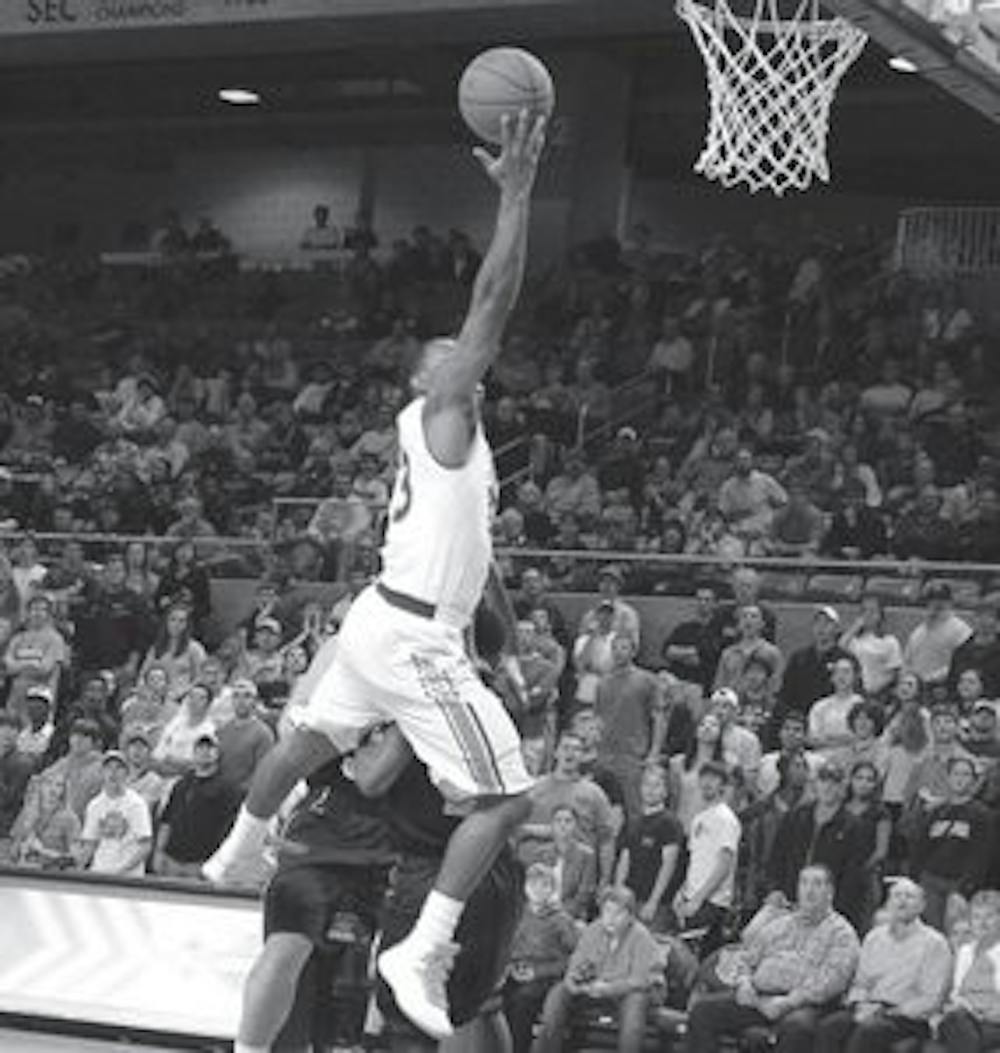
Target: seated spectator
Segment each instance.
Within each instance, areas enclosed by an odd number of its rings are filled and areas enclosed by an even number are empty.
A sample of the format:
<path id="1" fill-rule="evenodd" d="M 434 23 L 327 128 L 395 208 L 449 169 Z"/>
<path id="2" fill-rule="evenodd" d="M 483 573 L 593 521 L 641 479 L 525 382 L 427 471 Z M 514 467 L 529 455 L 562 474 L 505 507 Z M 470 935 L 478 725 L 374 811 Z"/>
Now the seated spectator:
<path id="1" fill-rule="evenodd" d="M 771 476 L 754 468 L 754 456 L 751 450 L 744 447 L 738 450 L 734 463 L 734 473 L 724 481 L 718 494 L 718 508 L 730 527 L 736 535 L 750 542 L 759 541 L 769 535 L 776 510 L 787 504 L 788 495 L 783 487 Z"/>
<path id="2" fill-rule="evenodd" d="M 123 746 L 128 766 L 127 786 L 142 797 L 149 809 L 151 816 L 157 819 L 162 800 L 166 781 L 152 768 L 152 749 L 150 740 L 142 730 L 134 729 L 123 734 Z"/>
<path id="3" fill-rule="evenodd" d="M 29 687 L 40 686 L 47 688 L 54 696 L 58 690 L 61 671 L 69 664 L 69 653 L 65 639 L 53 623 L 51 604 L 46 596 L 37 595 L 28 602 L 26 620 L 23 628 L 12 636 L 5 652 L 5 668 L 11 680 L 7 706 L 18 716 L 23 716 L 25 695 Z"/>
<path id="4" fill-rule="evenodd" d="M 820 554 L 836 559 L 851 560 L 868 560 L 889 554 L 889 542 L 884 520 L 881 514 L 865 504 L 864 492 L 860 487 L 848 484 L 841 492 L 829 526 L 820 543 Z"/>
<path id="5" fill-rule="evenodd" d="M 717 761 L 708 761 L 699 771 L 699 787 L 703 806 L 693 818 L 688 836 L 688 854 L 685 878 L 673 901 L 674 914 L 681 929 L 707 928 L 707 933 L 701 943 L 707 954 L 721 945 L 725 922 L 734 905 L 736 866 L 742 831 L 740 822 L 724 799 L 729 779 L 727 768 Z"/>
<path id="6" fill-rule="evenodd" d="M 125 573 L 125 587 L 146 603 L 152 602 L 157 593 L 161 578 L 152 568 L 153 557 L 150 547 L 140 541 L 129 542 L 124 551 Z"/>
<path id="7" fill-rule="evenodd" d="M 686 833 L 689 833 L 695 815 L 704 808 L 705 803 L 701 795 L 700 780 L 701 769 L 709 762 L 725 763 L 725 757 L 722 742 L 722 727 L 717 715 L 711 711 L 702 716 L 685 751 L 670 758 L 669 768 L 670 796 L 677 817 Z"/>
<path id="8" fill-rule="evenodd" d="M 156 609 L 162 611 L 171 607 L 186 606 L 192 612 L 194 626 L 203 626 L 211 611 L 211 587 L 208 573 L 198 561 L 195 546 L 189 539 L 182 539 L 172 549 L 168 563 L 155 591 L 154 598 Z"/>
<path id="9" fill-rule="evenodd" d="M 774 902 L 790 903 L 795 893 L 796 877 L 807 863 L 822 864 L 830 873 L 834 886 L 834 903 L 840 913 L 857 925 L 862 921 L 865 905 L 864 865 L 865 861 L 864 831 L 845 808 L 846 774 L 840 766 L 828 760 L 820 768 L 816 778 L 815 801 L 807 801 L 788 814 L 777 831 L 768 873 L 771 888 L 775 891 Z"/>
<path id="10" fill-rule="evenodd" d="M 831 677 L 833 693 L 814 702 L 808 712 L 808 737 L 811 748 L 829 756 L 852 743 L 854 736 L 849 724 L 849 719 L 856 706 L 865 701 L 857 691 L 859 675 L 858 663 L 852 656 L 836 658 L 831 664 Z"/>
<path id="11" fill-rule="evenodd" d="M 194 744 L 192 769 L 182 776 L 170 792 L 157 834 L 152 869 L 158 876 L 201 879 L 201 866 L 216 850 L 229 830 L 241 802 L 240 790 L 219 775 L 219 747 L 213 734 L 204 733 Z"/>
<path id="12" fill-rule="evenodd" d="M 978 670 L 982 678 L 984 697 L 991 699 L 1000 698 L 1000 619 L 1000 601 L 996 595 L 982 597 L 976 606 L 972 634 L 952 652 L 949 664 L 947 682 L 952 693 L 956 690 L 959 677 L 964 670 L 970 668 Z"/>
<path id="13" fill-rule="evenodd" d="M 720 688 L 711 695 L 710 706 L 722 729 L 721 738 L 723 753 L 727 763 L 739 771 L 741 780 L 751 788 L 756 785 L 761 761 L 761 746 L 757 735 L 750 729 L 739 722 L 740 712 L 740 700 L 736 692 L 728 688 Z"/>
<path id="14" fill-rule="evenodd" d="M 822 512 L 810 500 L 808 492 L 798 483 L 789 487 L 787 503 L 775 513 L 769 528 L 767 549 L 774 554 L 782 556 L 804 556 L 817 554 L 826 530 L 826 521 Z"/>
<path id="15" fill-rule="evenodd" d="M 613 642 L 618 635 L 614 627 L 615 608 L 612 601 L 606 599 L 601 601 L 588 620 L 588 627 L 581 630 L 573 644 L 573 660 L 576 677 L 575 700 L 579 705 L 592 707 L 596 701 L 598 686 L 602 677 L 613 669 Z"/>
<path id="16" fill-rule="evenodd" d="M 961 743 L 974 757 L 987 761 L 997 761 L 1000 757 L 1000 737 L 998 737 L 998 716 L 996 703 L 981 699 L 972 705 L 966 728 L 961 737 Z M 961 675 L 968 678 L 974 671 L 968 670 Z"/>
<path id="17" fill-rule="evenodd" d="M 195 760 L 195 746 L 205 736 L 216 738 L 216 729 L 208 715 L 212 699 L 209 691 L 204 684 L 192 684 L 183 697 L 178 711 L 163 729 L 153 751 L 153 759 L 156 770 L 162 775 L 169 776 L 181 775 L 191 770 Z"/>
<path id="18" fill-rule="evenodd" d="M 24 706 L 25 714 L 17 740 L 17 748 L 20 753 L 32 758 L 36 766 L 49 750 L 55 730 L 53 719 L 53 698 L 49 689 L 43 686 L 36 686 L 28 689 L 26 693 Z"/>
<path id="19" fill-rule="evenodd" d="M 863 861 L 861 866 L 863 885 L 862 895 L 863 909 L 859 912 L 863 922 L 860 932 L 867 927 L 876 907 L 882 899 L 884 869 L 889 856 L 892 831 L 892 817 L 881 798 L 881 776 L 875 764 L 867 760 L 859 760 L 846 770 L 850 772 L 848 792 L 845 808 L 862 829 Z"/>
<path id="20" fill-rule="evenodd" d="M 838 659 L 847 655 L 838 642 L 841 628 L 839 615 L 834 607 L 823 605 L 815 608 L 812 621 L 813 643 L 793 652 L 789 658 L 784 670 L 775 717 L 778 723 L 788 711 L 794 710 L 806 716 L 814 703 L 832 693 L 831 667 Z"/>
<path id="21" fill-rule="evenodd" d="M 220 756 L 220 772 L 222 777 L 246 793 L 257 766 L 274 744 L 275 738 L 270 726 L 257 715 L 257 687 L 252 681 L 244 679 L 235 681 L 232 686 L 233 718 L 217 731 Z M 206 715 L 207 721 L 211 723 L 210 711 L 211 699 L 209 694 L 209 705 Z"/>
<path id="22" fill-rule="evenodd" d="M 565 974 L 570 957 L 578 942 L 577 930 L 572 919 L 560 904 L 553 870 L 542 863 L 534 863 L 527 869 L 524 887 L 526 903 L 511 944 L 509 972 L 503 988 L 504 1013 L 510 1027 L 513 1053 L 530 1053 L 534 1027 L 549 991 Z"/>
<path id="23" fill-rule="evenodd" d="M 903 878 L 894 882 L 888 896 L 885 910 L 886 920 L 870 931 L 862 943 L 857 970 L 845 1000 L 845 1007 L 825 1017 L 820 1024 L 816 1039 L 816 1053 L 892 1053 L 895 1043 L 906 1038 L 924 1040 L 930 1037 L 930 1022 L 940 1011 L 952 973 L 951 951 L 945 937 L 920 921 L 925 899 L 922 890 L 913 881 Z"/>
<path id="24" fill-rule="evenodd" d="M 150 666 L 155 664 L 163 667 L 168 677 L 167 696 L 168 701 L 179 701 L 198 678 L 201 667 L 206 657 L 206 651 L 200 642 L 194 638 L 191 613 L 187 606 L 171 606 L 162 618 L 156 638 L 148 651 L 139 672 L 141 678 Z"/>
<path id="25" fill-rule="evenodd" d="M 892 543 L 893 554 L 900 559 L 953 560 L 960 558 L 960 542 L 957 530 L 942 514 L 942 494 L 935 486 L 922 487 L 913 506 L 903 511 L 895 522 Z"/>
<path id="26" fill-rule="evenodd" d="M 122 722 L 125 732 L 141 731 L 154 746 L 158 742 L 163 730 L 176 714 L 179 708 L 178 702 L 170 697 L 168 674 L 165 667 L 158 663 L 150 663 L 145 669 L 140 683 L 132 694 L 122 704 Z"/>
<path id="27" fill-rule="evenodd" d="M 762 612 L 757 605 L 747 605 L 741 609 L 739 617 L 739 638 L 722 651 L 715 677 L 715 687 L 738 689 L 741 682 L 745 666 L 751 657 L 762 657 L 772 670 L 770 686 L 773 692 L 780 690 L 784 669 L 784 659 L 780 650 L 763 636 L 765 625 Z"/>
<path id="28" fill-rule="evenodd" d="M 760 599 L 761 580 L 758 572 L 751 567 L 738 567 L 732 574 L 730 581 L 733 599 L 719 608 L 713 619 L 720 650 L 740 638 L 739 622 L 742 609 L 747 606 L 757 606 L 764 621 L 763 637 L 771 643 L 776 643 L 777 618 L 774 610 Z"/>
<path id="29" fill-rule="evenodd" d="M 777 750 L 765 753 L 761 759 L 757 783 L 757 791 L 760 796 L 765 797 L 775 792 L 779 785 L 778 769 L 781 758 L 801 753 L 807 766 L 810 784 L 823 764 L 823 758 L 818 754 L 806 749 L 806 720 L 799 712 L 791 711 L 784 716 L 777 730 L 779 746 Z"/>
<path id="30" fill-rule="evenodd" d="M 556 519 L 569 515 L 587 519 L 596 519 L 601 513 L 601 492 L 595 476 L 588 471 L 583 453 L 572 449 L 566 454 L 562 471 L 551 479 L 546 487 L 545 498 L 550 515 Z"/>
<path id="31" fill-rule="evenodd" d="M 4 844 L 10 836 L 11 829 L 22 808 L 29 781 L 34 773 L 37 757 L 21 750 L 18 745 L 19 721 L 13 714 L 5 710 L 0 710 L 0 859 L 4 856 Z"/>
<path id="32" fill-rule="evenodd" d="M 102 765 L 103 789 L 88 803 L 80 836 L 79 865 L 94 873 L 127 877 L 142 877 L 152 844 L 152 827 L 150 810 L 142 796 L 127 786 L 128 762 L 121 752 L 113 750 L 104 754 Z"/>
<path id="33" fill-rule="evenodd" d="M 919 830 L 910 847 L 911 872 L 918 879 L 926 897 L 925 919 L 941 931 L 955 910 L 954 897 L 968 898 L 984 887 L 995 842 L 995 820 L 989 809 L 974 798 L 977 785 L 977 773 L 973 761 L 962 757 L 953 757 L 947 765 L 949 792 L 947 800 L 928 809 Z"/>
<path id="34" fill-rule="evenodd" d="M 528 858 L 551 842 L 553 818 L 558 807 L 569 805 L 577 816 L 579 835 L 597 854 L 600 886 L 610 884 L 613 869 L 615 832 L 610 802 L 604 791 L 582 773 L 580 767 L 583 756 L 581 739 L 574 731 L 563 731 L 557 744 L 553 771 L 539 779 L 531 793 L 532 812 L 519 831 L 521 859 Z"/>
<path id="35" fill-rule="evenodd" d="M 795 907 L 762 924 L 746 946 L 734 989 L 706 995 L 693 1003 L 688 1022 L 688 1053 L 716 1053 L 722 1035 L 738 1036 L 751 1027 L 773 1027 L 776 1053 L 813 1053 L 819 1017 L 842 998 L 852 982 L 859 954 L 858 939 L 849 921 L 834 910 L 834 878 L 825 866 L 811 863 L 797 875 Z"/>
<path id="36" fill-rule="evenodd" d="M 902 650 L 898 638 L 886 629 L 884 605 L 879 597 L 869 593 L 862 597 L 859 617 L 852 623 L 840 638 L 840 646 L 856 659 L 860 668 L 862 689 L 869 696 L 880 695 L 892 685 L 902 665 Z"/>
<path id="37" fill-rule="evenodd" d="M 593 608 L 584 614 L 578 631 L 581 635 L 592 630 L 597 623 L 597 614 L 601 605 L 608 602 L 612 603 L 612 628 L 616 634 L 625 634 L 631 638 L 637 651 L 640 643 L 640 618 L 635 608 L 620 598 L 620 593 L 624 583 L 624 575 L 617 565 L 611 564 L 601 568 L 598 577 L 598 589 L 600 600 L 597 608 Z"/>
<path id="38" fill-rule="evenodd" d="M 569 962 L 565 977 L 548 992 L 542 1012 L 541 1024 L 533 1048 L 533 1053 L 559 1053 L 564 1047 L 566 1027 L 574 1010 L 592 1006 L 613 1007 L 618 1023 L 618 1050 L 625 1051 L 639 1050 L 645 1031 L 649 992 L 655 980 L 659 955 L 657 944 L 643 924 L 636 919 L 636 899 L 629 889 L 608 888 L 602 896 L 599 917 L 584 930 Z"/>
<path id="39" fill-rule="evenodd" d="M 643 766 L 659 759 L 665 738 L 666 728 L 664 717 L 665 702 L 656 675 L 635 665 L 636 644 L 630 634 L 616 633 L 612 641 L 613 668 L 599 680 L 594 709 L 603 724 L 603 733 L 598 746 L 597 764 L 617 777 L 624 790 L 628 817 L 633 817 L 639 812 L 639 783 Z"/>
<path id="40" fill-rule="evenodd" d="M 959 946 L 955 954 L 954 971 L 943 1015 L 938 1027 L 938 1037 L 947 1053 L 987 1053 L 1000 1043 L 1000 892 L 989 890 L 975 893 L 970 903 L 970 939 Z"/>
<path id="41" fill-rule="evenodd" d="M 738 697 L 739 709 L 737 719 L 739 724 L 751 731 L 758 739 L 769 734 L 772 719 L 776 704 L 776 695 L 773 678 L 774 670 L 768 658 L 760 652 L 751 656 L 744 666 L 738 689 Z"/>
<path id="42" fill-rule="evenodd" d="M 952 760 L 958 758 L 966 759 L 975 765 L 975 760 L 959 739 L 960 727 L 957 710 L 951 703 L 937 703 L 931 708 L 930 723 L 930 743 L 913 768 L 904 790 L 904 801 L 907 806 L 924 809 L 943 802 L 951 795 L 949 767 Z"/>
<path id="43" fill-rule="evenodd" d="M 30 780 L 25 796 L 24 805 L 11 830 L 11 857 L 17 864 L 48 869 L 67 869 L 76 865 L 75 854 L 83 822 L 69 805 L 65 795 L 65 784 L 57 779 L 47 779 L 37 776 Z"/>
<path id="44" fill-rule="evenodd" d="M 160 394 L 159 383 L 151 373 L 146 372 L 137 377 L 134 387 L 109 423 L 114 433 L 132 437 L 151 436 L 157 424 L 166 414 L 166 406 Z"/>
<path id="45" fill-rule="evenodd" d="M 628 824 L 616 866 L 615 885 L 627 887 L 636 895 L 639 919 L 654 932 L 663 932 L 667 929 L 675 879 L 680 873 L 681 854 L 684 848 L 685 836 L 680 823 L 667 809 L 667 776 L 659 765 L 649 765 L 644 769 L 640 785 L 641 814 Z"/>
<path id="46" fill-rule="evenodd" d="M 710 585 L 701 585 L 696 590 L 694 617 L 677 625 L 667 637 L 662 647 L 661 654 L 670 672 L 681 680 L 697 684 L 707 693 L 713 681 L 721 652 L 721 647 L 716 623 L 717 599 L 715 588 Z"/>
<path id="47" fill-rule="evenodd" d="M 195 539 L 212 538 L 216 536 L 217 532 L 214 526 L 203 515 L 203 506 L 200 498 L 189 496 L 180 501 L 177 506 L 178 518 L 167 526 L 166 533 L 168 537 L 176 539 Z M 202 546 L 207 551 L 209 546 Z"/>
<path id="48" fill-rule="evenodd" d="M 550 826 L 550 842 L 536 849 L 531 855 L 532 859 L 551 868 L 556 878 L 555 899 L 572 918 L 585 921 L 592 917 L 597 881 L 597 857 L 593 848 L 579 838 L 577 816 L 572 806 L 565 804 L 554 809 Z"/>
<path id="49" fill-rule="evenodd" d="M 68 752 L 44 769 L 38 777 L 43 782 L 59 786 L 62 799 L 82 823 L 87 802 L 99 792 L 102 784 L 101 760 L 103 755 L 100 729 L 92 721 L 78 720 L 70 727 L 68 741 Z"/>

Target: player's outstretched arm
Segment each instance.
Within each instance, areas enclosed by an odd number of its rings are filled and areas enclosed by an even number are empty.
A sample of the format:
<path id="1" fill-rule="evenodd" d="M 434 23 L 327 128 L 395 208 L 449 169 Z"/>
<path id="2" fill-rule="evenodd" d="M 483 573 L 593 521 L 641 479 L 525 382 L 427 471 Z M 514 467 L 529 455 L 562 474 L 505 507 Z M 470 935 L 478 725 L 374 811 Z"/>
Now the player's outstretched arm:
<path id="1" fill-rule="evenodd" d="M 505 115 L 502 122 L 502 145 L 500 154 L 495 156 L 482 148 L 476 148 L 475 155 L 492 181 L 498 186 L 500 194 L 494 235 L 475 282 L 468 312 L 458 338 L 458 349 L 446 368 L 437 372 L 429 396 L 432 405 L 467 404 L 474 398 L 476 388 L 499 351 L 504 328 L 518 297 L 525 269 L 531 193 L 545 138 L 545 117 L 532 118 L 526 110 L 515 120 Z"/>

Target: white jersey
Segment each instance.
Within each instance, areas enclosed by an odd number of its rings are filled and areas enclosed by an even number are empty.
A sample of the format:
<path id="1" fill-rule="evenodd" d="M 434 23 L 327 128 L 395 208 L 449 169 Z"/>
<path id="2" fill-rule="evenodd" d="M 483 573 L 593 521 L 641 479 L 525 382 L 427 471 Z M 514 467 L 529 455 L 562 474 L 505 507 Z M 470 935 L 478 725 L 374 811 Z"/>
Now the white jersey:
<path id="1" fill-rule="evenodd" d="M 388 525 L 382 553 L 382 579 L 388 588 L 435 606 L 447 617 L 469 624 L 485 587 L 492 556 L 492 522 L 497 500 L 497 482 L 491 449 L 479 425 L 465 466 L 447 469 L 435 460 L 427 445 L 423 425 L 424 397 L 418 397 L 402 410 L 397 419 L 399 458 L 398 472 L 388 511 Z"/>

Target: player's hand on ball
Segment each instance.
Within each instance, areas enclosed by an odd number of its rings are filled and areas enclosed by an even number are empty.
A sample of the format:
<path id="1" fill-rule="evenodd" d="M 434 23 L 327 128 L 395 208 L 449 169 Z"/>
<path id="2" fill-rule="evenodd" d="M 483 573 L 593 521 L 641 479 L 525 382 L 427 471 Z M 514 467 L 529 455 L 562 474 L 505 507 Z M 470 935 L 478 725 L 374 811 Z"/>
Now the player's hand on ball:
<path id="1" fill-rule="evenodd" d="M 530 193 L 545 140 L 546 117 L 540 116 L 532 119 L 528 110 L 522 110 L 516 119 L 505 113 L 501 119 L 502 139 L 500 155 L 494 155 L 482 147 L 474 148 L 474 155 L 481 164 L 489 177 L 507 194 L 517 197 Z"/>

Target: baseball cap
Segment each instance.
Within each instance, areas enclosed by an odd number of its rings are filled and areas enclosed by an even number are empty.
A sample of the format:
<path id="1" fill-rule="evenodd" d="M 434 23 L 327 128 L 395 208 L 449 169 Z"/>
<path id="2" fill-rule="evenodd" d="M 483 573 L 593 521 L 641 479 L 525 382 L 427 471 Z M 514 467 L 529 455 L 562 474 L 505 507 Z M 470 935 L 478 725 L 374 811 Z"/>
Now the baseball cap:
<path id="1" fill-rule="evenodd" d="M 624 578 L 621 568 L 614 564 L 607 564 L 600 569 L 598 579 L 608 577 L 612 578 L 622 585 Z"/>
<path id="2" fill-rule="evenodd" d="M 107 751 L 103 754 L 102 761 L 102 766 L 112 762 L 117 762 L 128 768 L 128 762 L 124 753 L 119 750 L 113 749 Z"/>
<path id="3" fill-rule="evenodd" d="M 248 678 L 238 678 L 232 682 L 231 687 L 234 692 L 244 692 L 249 693 L 256 697 L 258 693 L 257 685 L 253 681 Z"/>
<path id="4" fill-rule="evenodd" d="M 814 608 L 814 618 L 818 616 L 823 616 L 836 624 L 840 624 L 840 618 L 839 614 L 835 608 L 829 605 L 819 605 Z"/>
<path id="5" fill-rule="evenodd" d="M 54 696 L 52 691 L 49 687 L 42 685 L 35 685 L 27 688 L 25 694 L 25 698 L 36 698 L 43 699 L 51 705 L 54 701 Z"/>
<path id="6" fill-rule="evenodd" d="M 195 747 L 207 743 L 218 746 L 218 739 L 215 733 L 206 731 L 198 736 L 194 743 Z"/>
<path id="7" fill-rule="evenodd" d="M 638 438 L 638 432 L 631 426 L 624 426 L 618 429 L 617 436 L 619 438 L 625 438 L 636 442 Z"/>
<path id="8" fill-rule="evenodd" d="M 832 761 L 825 761 L 820 767 L 817 773 L 817 778 L 841 782 L 845 781 L 846 775 L 845 770 L 839 763 Z"/>
<path id="9" fill-rule="evenodd" d="M 150 748 L 152 744 L 149 736 L 143 729 L 137 728 L 126 733 L 123 743 L 126 748 L 133 742 L 142 742 Z"/>
<path id="10" fill-rule="evenodd" d="M 932 581 L 927 584 L 923 591 L 923 599 L 926 601 L 951 601 L 953 598 L 953 592 L 951 587 L 948 583 L 941 581 Z"/>
<path id="11" fill-rule="evenodd" d="M 714 690 L 710 700 L 712 705 L 724 705 L 731 706 L 735 708 L 739 708 L 739 698 L 736 692 L 731 688 L 725 687 Z"/>
<path id="12" fill-rule="evenodd" d="M 255 626 L 257 631 L 268 629 L 280 635 L 282 631 L 281 623 L 276 619 L 272 617 L 265 617 L 256 621 Z"/>

